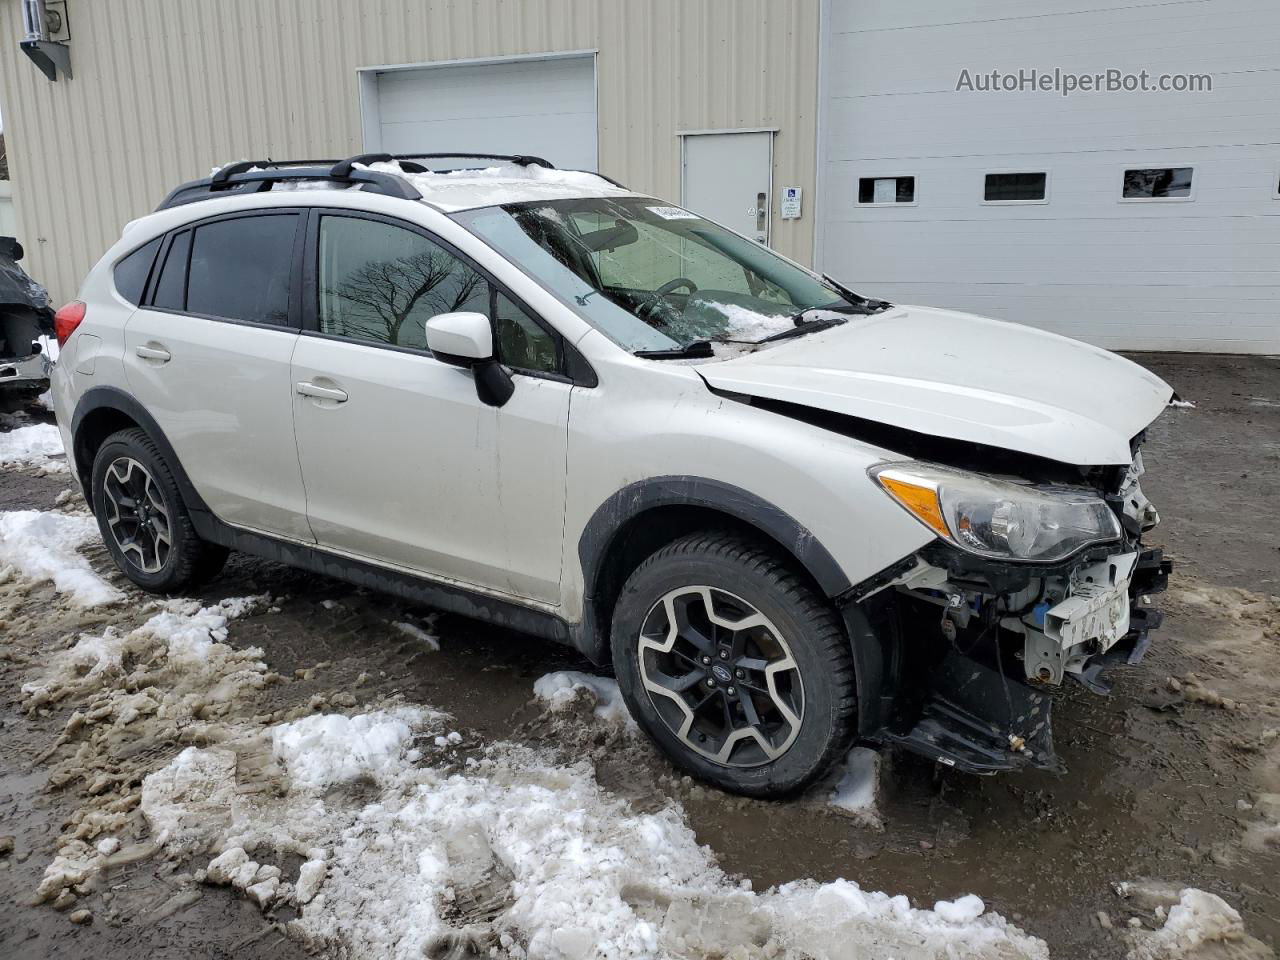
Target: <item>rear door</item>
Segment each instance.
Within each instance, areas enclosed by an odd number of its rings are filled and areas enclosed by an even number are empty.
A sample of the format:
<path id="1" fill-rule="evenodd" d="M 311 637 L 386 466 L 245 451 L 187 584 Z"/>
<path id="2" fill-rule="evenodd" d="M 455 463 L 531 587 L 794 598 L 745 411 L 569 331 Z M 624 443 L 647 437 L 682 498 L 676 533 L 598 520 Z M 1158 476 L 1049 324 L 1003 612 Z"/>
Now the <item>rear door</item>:
<path id="1" fill-rule="evenodd" d="M 298 336 L 300 313 L 295 280 L 304 235 L 302 214 L 294 210 L 273 210 L 261 213 L 229 215 L 202 221 L 167 235 L 144 302 L 126 324 L 124 364 L 130 390 L 162 428 L 197 491 L 219 518 L 235 526 L 311 541 L 293 429 L 292 396 L 289 365 Z"/>
<path id="2" fill-rule="evenodd" d="M 313 212 L 304 276 L 307 300 L 305 329 L 294 355 L 292 383 L 298 450 L 305 478 L 309 523 L 321 546 L 494 592 L 548 602 L 558 601 L 565 494 L 567 426 L 571 388 L 559 339 L 506 290 L 450 246 L 417 227 L 384 217 L 337 210 Z M 426 345 L 425 323 L 432 315 L 461 310 L 485 313 L 494 324 L 497 355 L 511 370 L 517 388 L 505 407 L 490 407 L 479 401 L 472 372 L 434 359 Z"/>

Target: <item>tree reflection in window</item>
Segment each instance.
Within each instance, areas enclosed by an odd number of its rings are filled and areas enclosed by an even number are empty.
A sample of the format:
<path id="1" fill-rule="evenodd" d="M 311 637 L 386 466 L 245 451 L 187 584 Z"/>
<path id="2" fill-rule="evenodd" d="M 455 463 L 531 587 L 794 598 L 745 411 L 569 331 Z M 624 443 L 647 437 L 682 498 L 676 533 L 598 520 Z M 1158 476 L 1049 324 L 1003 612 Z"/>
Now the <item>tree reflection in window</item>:
<path id="1" fill-rule="evenodd" d="M 439 246 L 411 231 L 376 221 L 345 217 L 324 217 L 320 229 L 319 311 L 321 332 L 406 347 L 426 349 L 425 323 L 430 317 L 443 313 L 472 310 L 488 314 L 488 284 L 478 273 Z"/>

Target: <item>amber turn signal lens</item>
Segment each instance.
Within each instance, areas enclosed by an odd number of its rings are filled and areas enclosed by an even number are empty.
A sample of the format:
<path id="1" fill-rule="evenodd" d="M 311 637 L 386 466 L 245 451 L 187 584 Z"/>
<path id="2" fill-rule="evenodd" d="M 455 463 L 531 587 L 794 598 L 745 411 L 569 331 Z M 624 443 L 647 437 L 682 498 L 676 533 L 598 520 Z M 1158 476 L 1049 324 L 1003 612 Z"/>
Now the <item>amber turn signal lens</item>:
<path id="1" fill-rule="evenodd" d="M 948 539 L 951 535 L 941 510 L 936 487 L 924 486 L 895 477 L 886 472 L 879 475 L 876 479 L 897 501 L 922 522 L 940 536 Z"/>

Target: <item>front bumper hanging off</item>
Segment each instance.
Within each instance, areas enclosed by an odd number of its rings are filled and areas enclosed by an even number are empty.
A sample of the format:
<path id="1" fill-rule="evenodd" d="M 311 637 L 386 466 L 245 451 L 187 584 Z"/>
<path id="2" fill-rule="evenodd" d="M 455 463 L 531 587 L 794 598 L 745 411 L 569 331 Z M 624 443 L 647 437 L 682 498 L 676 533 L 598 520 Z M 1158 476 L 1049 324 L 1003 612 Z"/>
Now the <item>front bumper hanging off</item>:
<path id="1" fill-rule="evenodd" d="M 1069 675 L 1093 692 L 1106 695 L 1111 687 L 1101 675 L 1111 666 L 1140 663 L 1149 645 L 1148 631 L 1160 626 L 1161 613 L 1145 605 L 1148 596 L 1165 590 L 1172 565 L 1157 548 L 1138 552 L 1127 575 L 1127 617 L 1110 616 L 1125 626 L 1123 632 L 1107 638 L 1098 618 L 1107 613 L 1105 603 L 1060 604 L 1038 610 L 1029 618 L 1027 655 L 1015 658 L 998 639 L 993 643 L 958 643 L 953 629 L 945 652 L 931 667 L 923 684 L 913 685 L 908 677 L 895 713 L 874 738 L 927 756 L 942 764 L 968 773 L 985 774 L 1031 767 L 1059 772 L 1064 769 L 1053 748 L 1050 687 Z M 1053 669 L 1028 659 L 1035 647 L 1031 635 L 1042 642 L 1052 635 L 1062 654 Z M 1091 636 L 1088 645 L 1075 642 L 1089 632 L 1105 637 Z M 1105 647 L 1088 655 L 1072 651 Z M 1083 619 L 1069 619 L 1073 611 Z"/>

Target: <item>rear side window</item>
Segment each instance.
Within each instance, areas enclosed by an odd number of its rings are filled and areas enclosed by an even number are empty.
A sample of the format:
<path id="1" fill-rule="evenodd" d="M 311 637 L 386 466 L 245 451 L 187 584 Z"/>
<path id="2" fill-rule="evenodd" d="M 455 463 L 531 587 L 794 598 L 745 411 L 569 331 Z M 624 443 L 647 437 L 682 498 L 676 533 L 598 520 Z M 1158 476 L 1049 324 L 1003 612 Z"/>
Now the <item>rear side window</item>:
<path id="1" fill-rule="evenodd" d="M 157 237 L 128 255 L 117 263 L 114 270 L 114 281 L 117 292 L 132 304 L 138 305 L 141 301 L 150 272 L 163 238 Z"/>
<path id="2" fill-rule="evenodd" d="M 175 235 L 168 249 L 152 298 L 152 305 L 159 308 L 180 311 L 185 309 L 185 292 L 187 268 L 191 241 L 191 232 L 187 230 Z"/>
<path id="3" fill-rule="evenodd" d="M 236 320 L 279 325 L 288 325 L 293 250 L 298 218 L 295 214 L 257 216 L 216 221 L 195 227 L 191 251 L 185 310 L 191 313 Z"/>

